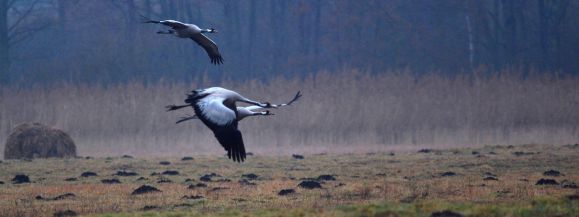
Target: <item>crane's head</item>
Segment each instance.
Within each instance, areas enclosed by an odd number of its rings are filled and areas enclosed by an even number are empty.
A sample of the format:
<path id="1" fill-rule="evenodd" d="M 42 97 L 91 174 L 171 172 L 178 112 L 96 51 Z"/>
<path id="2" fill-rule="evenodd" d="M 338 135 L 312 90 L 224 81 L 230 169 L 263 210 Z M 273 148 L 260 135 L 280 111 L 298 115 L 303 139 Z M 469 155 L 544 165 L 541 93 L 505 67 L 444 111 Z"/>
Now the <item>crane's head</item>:
<path id="1" fill-rule="evenodd" d="M 265 108 L 274 108 L 270 102 L 263 102 L 265 103 L 261 103 L 260 107 Z"/>
<path id="2" fill-rule="evenodd" d="M 204 29 L 200 31 L 203 33 L 217 33 L 218 31 L 213 28 L 208 28 L 210 29 Z"/>

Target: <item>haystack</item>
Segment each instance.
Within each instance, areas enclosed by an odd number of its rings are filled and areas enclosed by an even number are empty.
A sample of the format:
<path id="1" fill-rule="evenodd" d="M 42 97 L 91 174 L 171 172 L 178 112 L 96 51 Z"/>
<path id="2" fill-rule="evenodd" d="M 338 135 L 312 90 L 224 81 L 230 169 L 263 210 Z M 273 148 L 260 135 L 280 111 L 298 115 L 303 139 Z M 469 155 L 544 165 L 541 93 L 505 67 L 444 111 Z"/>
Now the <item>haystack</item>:
<path id="1" fill-rule="evenodd" d="M 76 146 L 70 136 L 61 130 L 52 128 L 38 123 L 30 124 L 27 123 L 17 126 L 9 136 L 5 145 L 4 158 L 7 159 L 21 159 L 44 158 L 48 158 L 53 157 L 57 158 L 76 157 Z"/>

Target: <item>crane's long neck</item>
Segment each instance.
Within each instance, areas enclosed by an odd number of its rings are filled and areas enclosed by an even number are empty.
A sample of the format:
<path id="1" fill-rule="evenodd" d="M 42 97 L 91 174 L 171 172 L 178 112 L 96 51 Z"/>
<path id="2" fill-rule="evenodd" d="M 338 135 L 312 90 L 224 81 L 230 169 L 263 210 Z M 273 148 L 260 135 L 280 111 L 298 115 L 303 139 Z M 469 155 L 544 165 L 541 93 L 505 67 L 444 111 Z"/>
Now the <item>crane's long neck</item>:
<path id="1" fill-rule="evenodd" d="M 255 105 L 263 108 L 268 106 L 266 105 L 268 104 L 258 102 L 256 101 L 251 100 L 241 96 L 239 100 L 239 101 Z"/>
<path id="2" fill-rule="evenodd" d="M 258 106 L 262 108 L 273 108 L 273 107 L 269 102 L 263 103 L 251 100 L 241 96 L 241 97 L 238 101 L 244 102 L 250 104 L 252 104 Z"/>
<path id="3" fill-rule="evenodd" d="M 245 109 L 238 109 L 238 113 L 237 120 L 239 121 L 247 117 L 252 116 L 264 116 L 273 115 L 268 111 L 255 112 Z"/>

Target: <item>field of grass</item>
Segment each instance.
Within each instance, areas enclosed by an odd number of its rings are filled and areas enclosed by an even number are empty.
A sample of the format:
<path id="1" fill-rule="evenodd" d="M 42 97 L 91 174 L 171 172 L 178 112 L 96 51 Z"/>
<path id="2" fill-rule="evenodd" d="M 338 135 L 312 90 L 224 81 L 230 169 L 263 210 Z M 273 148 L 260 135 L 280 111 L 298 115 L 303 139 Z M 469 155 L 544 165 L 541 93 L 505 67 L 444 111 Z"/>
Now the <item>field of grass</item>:
<path id="1" fill-rule="evenodd" d="M 234 81 L 230 80 L 216 81 L 200 78 L 195 83 L 173 82 L 144 83 L 136 81 L 112 86 L 69 84 L 32 88 L 0 87 L 0 150 L 4 149 L 4 141 L 18 124 L 37 122 L 64 130 L 72 137 L 76 144 L 78 153 L 102 157 L 114 155 L 118 152 L 147 157 L 174 156 L 183 153 L 194 153 L 202 155 L 214 155 L 222 153 L 223 149 L 217 144 L 213 135 L 199 120 L 175 125 L 176 119 L 194 113 L 188 108 L 173 112 L 165 112 L 166 105 L 183 103 L 186 93 L 194 89 L 219 86 L 234 90 L 251 99 L 281 103 L 289 101 L 299 90 L 304 96 L 292 106 L 271 110 L 276 116 L 248 118 L 239 124 L 247 149 L 259 154 L 289 155 L 296 150 L 309 154 L 320 152 L 335 154 L 357 152 L 382 151 L 384 146 L 403 145 L 446 147 L 493 144 L 560 144 L 577 143 L 579 131 L 579 76 L 570 77 L 537 73 L 523 76 L 522 72 L 514 70 L 494 73 L 479 72 L 451 77 L 436 72 L 417 77 L 410 71 L 394 71 L 375 74 L 353 71 L 315 73 L 306 78 L 280 77 L 267 80 Z"/>
<path id="2" fill-rule="evenodd" d="M 180 157 L 154 158 L 123 158 L 119 156 L 106 158 L 48 159 L 37 159 L 30 161 L 11 160 L 0 163 L 0 204 L 0 216 L 51 216 L 56 212 L 70 210 L 80 215 L 99 216 L 429 216 L 434 212 L 448 210 L 467 216 L 579 216 L 579 200 L 575 197 L 579 192 L 572 184 L 579 182 L 579 145 L 523 145 L 519 146 L 488 146 L 472 148 L 395 152 L 338 155 L 325 153 L 305 155 L 305 159 L 295 159 L 290 156 L 249 156 L 246 163 L 237 164 L 223 157 L 209 156 L 193 156 L 194 160 L 182 161 Z M 298 187 L 299 183 L 308 178 L 316 179 L 321 175 L 332 175 L 336 180 L 320 180 L 322 189 L 307 189 Z M 158 188 L 162 192 L 132 195 L 132 191 L 145 184 Z M 11 180 L 17 174 L 29 175 L 31 183 L 13 184 Z M 555 185 L 535 185 L 540 178 L 553 179 L 559 183 Z M 119 179 L 120 184 L 102 184 L 102 179 Z M 283 189 L 295 189 L 295 193 L 283 196 L 277 194 Z M 549 170 L 558 170 L 561 174 L 557 176 L 548 176 L 542 173 Z M 117 171 L 136 172 L 134 176 L 116 176 Z M 82 172 L 93 171 L 97 176 L 81 177 Z M 178 171 L 178 175 L 157 174 L 168 170 Z M 210 181 L 202 181 L 201 177 L 215 172 Z M 202 182 L 206 187 L 187 188 Z M 59 198 L 54 198 L 65 193 L 75 194 Z M 160 165 L 160 161 L 169 161 L 170 165 Z M 258 177 L 241 177 L 252 173 Z M 494 176 L 499 180 L 483 180 Z"/>

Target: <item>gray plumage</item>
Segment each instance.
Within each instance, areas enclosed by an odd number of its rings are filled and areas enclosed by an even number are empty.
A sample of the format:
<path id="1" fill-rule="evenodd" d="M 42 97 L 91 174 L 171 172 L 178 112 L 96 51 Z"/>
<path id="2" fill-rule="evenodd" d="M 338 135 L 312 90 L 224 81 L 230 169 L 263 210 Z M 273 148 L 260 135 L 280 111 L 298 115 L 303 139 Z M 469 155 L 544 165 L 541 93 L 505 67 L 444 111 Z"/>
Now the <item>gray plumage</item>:
<path id="1" fill-rule="evenodd" d="M 236 106 L 236 102 L 245 102 L 263 108 L 271 108 L 272 105 L 268 103 L 263 103 L 248 99 L 233 91 L 218 87 L 213 87 L 205 89 L 195 90 L 190 93 L 185 101 L 187 105 L 173 105 L 167 106 L 169 112 L 186 107 L 192 106 L 196 115 L 207 127 L 211 129 L 219 142 L 227 152 L 228 157 L 238 162 L 242 162 L 246 159 L 246 154 L 242 136 L 238 128 L 238 114 Z"/>
<path id="2" fill-rule="evenodd" d="M 173 29 L 165 31 L 158 31 L 157 34 L 170 34 L 180 38 L 189 38 L 205 49 L 212 63 L 216 65 L 223 63 L 223 59 L 221 55 L 215 42 L 202 33 L 218 33 L 214 28 L 206 29 L 200 29 L 197 25 L 193 24 L 183 23 L 179 21 L 173 20 L 165 20 L 159 21 L 147 19 L 144 23 L 152 23 L 161 24 L 169 27 Z"/>

